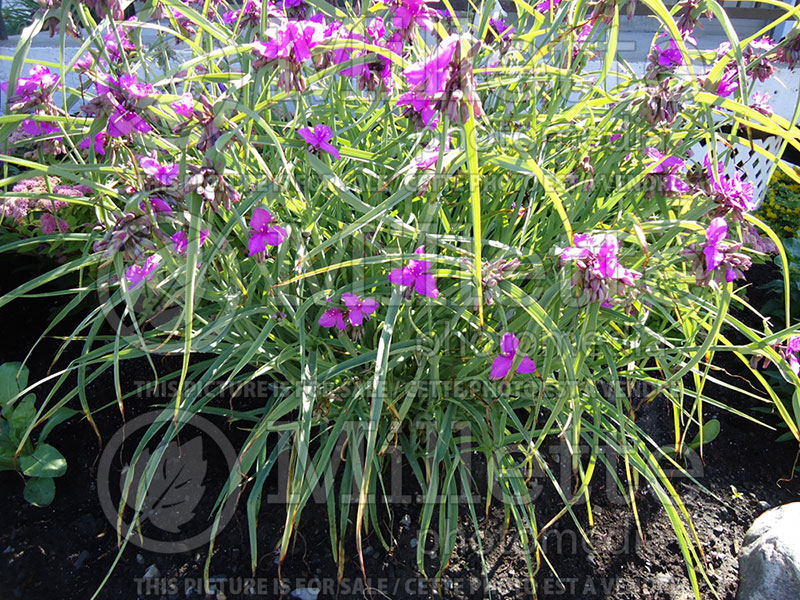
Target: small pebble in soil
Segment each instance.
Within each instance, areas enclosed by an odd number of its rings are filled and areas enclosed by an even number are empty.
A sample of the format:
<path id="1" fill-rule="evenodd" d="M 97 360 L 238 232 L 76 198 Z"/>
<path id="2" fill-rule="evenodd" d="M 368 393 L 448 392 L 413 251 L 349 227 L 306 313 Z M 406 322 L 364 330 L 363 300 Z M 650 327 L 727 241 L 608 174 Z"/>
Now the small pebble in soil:
<path id="1" fill-rule="evenodd" d="M 401 527 L 409 527 L 411 522 L 410 516 L 409 514 L 405 514 L 401 520 L 400 523 Z"/>
<path id="2" fill-rule="evenodd" d="M 136 556 L 136 562 L 139 564 L 144 564 L 145 560 L 143 556 L 142 555 L 137 553 Z"/>
<path id="3" fill-rule="evenodd" d="M 412 538 L 409 543 L 410 547 L 415 549 L 418 543 L 416 539 L 417 538 Z"/>
<path id="4" fill-rule="evenodd" d="M 319 595 L 320 591 L 319 589 L 311 588 L 299 588 L 291 592 L 290 596 L 298 600 L 316 600 L 317 596 Z"/>
<path id="5" fill-rule="evenodd" d="M 78 555 L 76 560 L 74 561 L 73 566 L 76 569 L 80 569 L 83 565 L 86 560 L 90 555 L 88 551 L 84 550 Z"/>
<path id="6" fill-rule="evenodd" d="M 768 502 L 767 502 L 761 499 L 758 503 L 760 509 L 764 511 L 770 510 L 771 506 Z"/>
<path id="7" fill-rule="evenodd" d="M 143 576 L 143 579 L 156 579 L 160 577 L 160 572 L 158 568 L 157 568 L 155 564 L 151 564 L 146 570 Z"/>

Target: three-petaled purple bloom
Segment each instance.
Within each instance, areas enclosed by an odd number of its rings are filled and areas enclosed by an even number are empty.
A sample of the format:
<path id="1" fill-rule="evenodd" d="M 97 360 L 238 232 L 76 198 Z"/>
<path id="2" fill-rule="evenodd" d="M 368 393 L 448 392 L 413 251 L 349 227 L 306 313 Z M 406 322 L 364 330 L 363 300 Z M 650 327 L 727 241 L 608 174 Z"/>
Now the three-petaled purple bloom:
<path id="1" fill-rule="evenodd" d="M 641 274 L 636 271 L 623 267 L 618 260 L 619 244 L 617 238 L 611 234 L 592 235 L 588 234 L 575 234 L 574 239 L 574 245 L 560 251 L 560 260 L 574 262 L 579 270 L 573 282 L 587 292 L 589 302 L 601 301 L 603 306 L 611 306 L 607 299 L 614 294 L 620 294 L 628 287 L 632 287 Z"/>
<path id="2" fill-rule="evenodd" d="M 726 241 L 728 234 L 728 223 L 721 217 L 715 217 L 705 231 L 705 242 L 701 244 L 693 243 L 681 253 L 693 257 L 691 268 L 694 273 L 698 285 L 708 285 L 713 281 L 720 285 L 731 282 L 743 276 L 743 272 L 751 266 L 751 260 L 747 255 L 740 253 L 741 243 L 733 243 Z"/>
<path id="3" fill-rule="evenodd" d="M 347 292 L 342 294 L 341 298 L 345 305 L 346 311 L 339 308 L 330 308 L 323 313 L 319 320 L 319 326 L 330 328 L 334 327 L 344 331 L 347 327 L 346 317 L 350 324 L 355 327 L 361 326 L 373 314 L 377 311 L 379 304 L 376 300 L 369 298 L 362 299 L 354 293 Z M 329 297 L 327 302 L 331 302 Z"/>
<path id="4" fill-rule="evenodd" d="M 683 65 L 684 61 L 683 56 L 674 38 L 670 38 L 669 43 L 667 48 L 663 48 L 659 46 L 654 46 L 652 50 L 653 52 L 653 60 L 655 60 L 659 66 L 669 69 Z"/>
<path id="5" fill-rule="evenodd" d="M 175 252 L 181 255 L 186 254 L 188 247 L 188 237 L 185 231 L 179 230 L 172 235 L 171 238 Z M 199 240 L 199 246 L 202 247 L 206 241 L 209 235 L 209 229 L 204 229 L 200 231 Z"/>
<path id="6" fill-rule="evenodd" d="M 152 157 L 146 156 L 140 156 L 139 159 L 140 166 L 145 174 L 149 176 L 159 183 L 165 186 L 169 186 L 177 180 L 179 173 L 179 166 L 176 164 L 162 164 Z"/>
<path id="7" fill-rule="evenodd" d="M 718 212 L 720 216 L 730 213 L 735 221 L 743 220 L 742 214 L 754 210 L 757 206 L 757 202 L 754 197 L 755 188 L 753 183 L 744 181 L 738 171 L 734 172 L 733 176 L 729 177 L 724 172 L 724 163 L 717 163 L 716 169 L 708 156 L 703 160 L 709 182 L 710 192 L 713 198 L 720 206 Z"/>
<path id="8" fill-rule="evenodd" d="M 657 165 L 650 171 L 650 175 L 659 181 L 662 192 L 668 195 L 679 195 L 688 192 L 690 188 L 684 178 L 680 176 L 680 172 L 686 168 L 686 164 L 680 159 L 676 157 L 666 155 L 654 148 L 646 148 L 645 152 L 648 159 L 648 163 Z"/>
<path id="9" fill-rule="evenodd" d="M 52 92 L 58 82 L 59 76 L 52 73 L 47 67 L 40 65 L 34 65 L 30 69 L 27 77 L 20 77 L 17 81 L 14 97 L 9 98 L 9 108 L 13 111 L 32 108 L 44 104 L 50 104 Z M 7 94 L 8 88 L 8 83 L 1 83 L 0 89 Z"/>
<path id="10" fill-rule="evenodd" d="M 800 376 L 800 360 L 798 357 L 798 353 L 800 353 L 800 336 L 793 336 L 788 339 L 784 356 L 789 363 L 790 368 L 796 375 Z"/>
<path id="11" fill-rule="evenodd" d="M 311 56 L 311 49 L 320 44 L 324 38 L 325 27 L 321 24 L 310 21 L 289 21 L 281 25 L 269 28 L 266 33 L 269 38 L 266 43 L 256 41 L 253 46 L 253 52 L 263 60 L 285 59 L 299 63 L 309 60 Z"/>
<path id="12" fill-rule="evenodd" d="M 725 256 L 720 246 L 722 241 L 727 237 L 728 229 L 728 224 L 723 218 L 717 217 L 712 220 L 709 226 L 706 230 L 706 243 L 703 250 L 706 260 L 706 267 L 708 271 L 712 271 L 718 267 L 724 260 Z"/>
<path id="13" fill-rule="evenodd" d="M 417 126 L 435 127 L 437 112 L 446 112 L 452 122 L 465 123 L 470 118 L 470 106 L 475 117 L 480 117 L 483 112 L 474 76 L 471 58 L 478 49 L 478 44 L 468 37 L 451 34 L 442 40 L 431 55 L 423 60 L 412 64 L 403 71 L 411 91 L 403 94 L 398 98 L 397 106 L 409 106 L 403 113 L 414 120 Z"/>
<path id="14" fill-rule="evenodd" d="M 276 225 L 271 225 L 274 220 L 272 215 L 267 209 L 261 208 L 256 208 L 250 220 L 250 226 L 251 230 L 249 242 L 249 257 L 266 251 L 266 246 L 278 246 L 289 236 L 283 227 Z"/>
<path id="15" fill-rule="evenodd" d="M 375 300 L 371 298 L 367 298 L 361 299 L 355 294 L 347 292 L 342 294 L 342 299 L 348 310 L 348 319 L 353 326 L 359 326 L 373 314 L 379 308 L 379 303 Z"/>
<path id="16" fill-rule="evenodd" d="M 179 99 L 171 104 L 172 107 L 176 114 L 190 119 L 194 113 L 194 99 L 190 93 L 183 93 Z"/>
<path id="17" fill-rule="evenodd" d="M 93 137 L 88 136 L 81 141 L 78 145 L 79 148 L 84 149 L 92 148 L 97 155 L 105 156 L 105 146 L 108 136 L 104 131 L 100 131 Z"/>
<path id="18" fill-rule="evenodd" d="M 434 276 L 429 272 L 431 265 L 429 261 L 421 260 L 411 260 L 406 266 L 392 270 L 388 276 L 389 281 L 394 284 L 412 288 L 418 293 L 433 298 L 437 298 L 439 294 L 436 284 Z M 426 246 L 422 245 L 415 250 L 415 254 L 424 254 Z"/>
<path id="19" fill-rule="evenodd" d="M 299 135 L 307 142 L 312 149 L 324 151 L 332 155 L 336 161 L 340 157 L 338 149 L 329 143 L 333 136 L 331 128 L 323 124 L 316 124 L 313 129 L 308 127 L 304 127 L 298 130 Z"/>
<path id="20" fill-rule="evenodd" d="M 344 312 L 338 308 L 332 308 L 325 311 L 319 320 L 319 325 L 328 328 L 335 327 L 340 330 L 346 330 L 347 325 L 344 319 Z"/>
<path id="21" fill-rule="evenodd" d="M 408 38 L 414 24 L 419 26 L 427 31 L 433 31 L 434 25 L 434 20 L 437 14 L 436 10 L 426 5 L 432 0 L 396 0 L 396 7 L 392 22 L 395 28 L 401 31 L 403 36 Z"/>
<path id="22" fill-rule="evenodd" d="M 167 202 L 161 198 L 155 197 L 150 197 L 149 200 L 149 204 L 155 213 L 160 213 L 169 214 L 173 212 L 171 207 L 168 202 Z M 144 201 L 140 202 L 140 207 L 143 211 L 147 211 L 147 203 Z"/>
<path id="23" fill-rule="evenodd" d="M 142 265 L 135 264 L 128 267 L 125 272 L 126 279 L 131 285 L 130 289 L 134 289 L 147 280 L 151 279 L 161 260 L 160 256 L 156 254 L 148 257 Z"/>
<path id="24" fill-rule="evenodd" d="M 509 372 L 515 360 L 520 343 L 520 341 L 517 336 L 511 333 L 505 333 L 500 344 L 501 353 L 493 362 L 491 367 L 490 378 L 495 379 L 503 379 Z M 525 354 L 516 369 L 516 373 L 521 374 L 532 373 L 536 371 L 536 363 Z"/>

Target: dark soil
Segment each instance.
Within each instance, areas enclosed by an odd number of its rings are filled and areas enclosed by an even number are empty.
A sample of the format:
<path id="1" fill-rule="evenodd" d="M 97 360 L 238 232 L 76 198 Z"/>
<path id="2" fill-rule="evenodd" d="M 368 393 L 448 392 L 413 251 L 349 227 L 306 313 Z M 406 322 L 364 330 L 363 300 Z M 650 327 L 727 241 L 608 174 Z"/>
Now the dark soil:
<path id="1" fill-rule="evenodd" d="M 55 502 L 48 508 L 31 507 L 22 499 L 23 479 L 15 473 L 0 473 L 2 523 L 0 527 L 0 598 L 83 600 L 90 598 L 114 564 L 118 553 L 116 532 L 98 502 L 97 475 L 101 444 L 86 420 L 76 416 L 55 430 L 49 441 L 65 455 L 69 466 L 66 475 L 58 479 Z M 652 493 L 642 486 L 635 495 L 644 541 L 638 540 L 635 517 L 601 469 L 592 487 L 593 528 L 589 527 L 586 505 L 578 503 L 574 513 L 593 545 L 586 544 L 568 515 L 540 539 L 558 578 L 543 561 L 535 579 L 539 598 L 687 600 L 693 596 L 680 550 L 668 518 Z M 723 600 L 734 600 L 737 574 L 736 552 L 750 523 L 767 508 L 800 499 L 800 480 L 791 478 L 798 445 L 773 441 L 781 432 L 709 407 L 706 417 L 720 419 L 721 435 L 704 448 L 704 463 L 695 459 L 690 469 L 705 491 L 685 479 L 673 479 L 700 538 L 711 583 Z M 507 529 L 499 502 L 494 502 L 487 518 L 479 510 L 480 530 L 475 533 L 465 509 L 453 558 L 438 584 L 420 575 L 416 562 L 418 504 L 395 504 L 381 518 L 392 549 L 386 551 L 374 533 L 365 538 L 366 583 L 362 577 L 354 545 L 349 544 L 338 596 L 344 599 L 365 597 L 402 599 L 431 597 L 480 598 L 488 596 L 478 546 L 483 545 L 492 598 L 532 598 L 523 551 L 513 528 Z M 312 501 L 305 510 L 299 530 L 279 571 L 274 552 L 284 523 L 285 506 L 265 500 L 259 513 L 258 545 L 259 558 L 252 589 L 246 503 L 243 499 L 213 547 L 210 570 L 217 590 L 208 598 L 278 598 L 283 590 L 322 586 L 321 599 L 337 597 L 337 570 L 331 549 L 325 504 Z M 209 546 L 169 555 L 127 546 L 97 598 L 120 600 L 205 597 L 189 590 L 202 577 Z M 55 297 L 14 302 L 0 311 L 7 341 L 0 349 L 0 361 L 21 360 L 62 301 Z M 101 377 L 86 390 L 95 406 L 112 405 L 96 415 L 104 445 L 124 423 L 116 404 L 111 375 Z M 666 438 L 671 418 L 666 405 L 658 399 L 641 409 L 640 422 L 655 438 Z M 30 360 L 32 382 L 46 375 L 59 341 L 50 339 L 42 343 Z M 540 527 L 562 506 L 553 488 L 545 484 L 534 500 Z M 121 383 L 124 390 L 153 376 L 145 361 L 124 362 Z M 752 412 L 754 400 L 721 389 L 716 392 L 731 405 L 777 427 L 777 417 Z M 210 452 L 204 481 L 210 488 L 228 475 L 226 461 Z M 165 401 L 157 396 L 126 401 L 124 418 L 129 421 Z M 248 432 L 220 417 L 209 417 L 238 450 Z M 16 272 L 6 263 L 4 293 L 31 272 L 28 263 Z M 216 493 L 206 493 L 195 511 L 197 521 L 210 510 Z M 177 357 L 156 359 L 158 371 L 170 372 L 179 365 Z M 550 465 L 558 471 L 561 448 L 556 443 L 548 449 Z M 268 477 L 264 494 L 280 492 L 279 476 Z M 426 564 L 437 564 L 436 544 L 428 539 Z M 143 581 L 146 572 L 154 564 L 160 578 Z M 477 456 L 473 470 L 479 482 L 483 471 Z M 409 486 L 413 477 L 403 468 L 403 482 Z M 701 597 L 712 597 L 704 583 Z M 69 355 L 56 366 L 64 368 Z"/>

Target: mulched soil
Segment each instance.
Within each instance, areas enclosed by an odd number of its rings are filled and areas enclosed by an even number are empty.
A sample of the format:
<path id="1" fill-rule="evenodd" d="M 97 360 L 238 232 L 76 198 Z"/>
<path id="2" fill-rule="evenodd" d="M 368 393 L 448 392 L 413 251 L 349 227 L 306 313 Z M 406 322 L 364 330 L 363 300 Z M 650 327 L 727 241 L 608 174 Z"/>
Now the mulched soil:
<path id="1" fill-rule="evenodd" d="M 337 570 L 331 550 L 325 504 L 311 502 L 304 512 L 299 531 L 280 570 L 274 555 L 285 517 L 285 506 L 269 501 L 261 505 L 258 534 L 259 559 L 252 594 L 244 591 L 251 574 L 246 508 L 243 500 L 213 547 L 210 573 L 219 583 L 209 598 L 278 598 L 282 591 L 322 585 L 321 598 L 418 598 L 482 598 L 488 596 L 477 542 L 483 546 L 492 598 L 520 599 L 532 597 L 518 535 L 504 526 L 503 508 L 495 501 L 487 517 L 479 513 L 480 528 L 476 533 L 465 511 L 450 566 L 438 584 L 421 575 L 416 562 L 418 503 L 395 504 L 381 516 L 392 547 L 387 551 L 373 533 L 364 540 L 366 582 L 361 573 L 353 543 L 348 545 L 341 583 L 335 587 Z M 0 513 L 0 598 L 83 600 L 90 598 L 117 559 L 116 533 L 98 502 L 97 481 L 98 457 L 103 449 L 89 424 L 75 417 L 57 429 L 49 440 L 68 459 L 68 473 L 57 481 L 56 499 L 49 508 L 35 508 L 22 499 L 23 481 L 17 473 L 0 473 Z M 589 529 L 586 505 L 578 504 L 575 511 L 578 522 L 587 532 L 593 547 L 583 542 L 575 524 L 566 516 L 542 539 L 547 555 L 559 578 L 543 563 L 535 579 L 539 598 L 687 600 L 693 597 L 680 551 L 668 519 L 655 498 L 643 487 L 635 494 L 645 541 L 638 540 L 634 517 L 600 469 L 592 488 L 593 528 Z M 736 552 L 750 523 L 767 508 L 800 499 L 800 480 L 791 477 L 798 447 L 793 443 L 775 444 L 779 432 L 710 407 L 705 417 L 720 419 L 721 435 L 704 448 L 704 462 L 694 461 L 692 471 L 707 493 L 685 479 L 674 479 L 701 540 L 710 578 L 721 599 L 734 600 L 737 574 Z M 208 546 L 176 554 L 160 554 L 130 546 L 125 549 L 98 597 L 119 600 L 143 598 L 202 598 L 187 588 L 202 577 Z M 56 297 L 14 302 L 0 310 L 7 341 L 0 349 L 0 361 L 21 360 L 61 301 Z M 655 439 L 667 441 L 671 417 L 666 404 L 657 399 L 641 409 L 640 422 Z M 30 359 L 32 381 L 46 374 L 58 341 L 49 340 L 41 344 Z M 545 522 L 562 506 L 552 487 L 545 485 L 534 501 L 541 524 Z M 119 411 L 114 408 L 100 412 L 96 421 L 105 444 L 123 424 Z M 97 406 L 115 402 L 111 376 L 100 378 L 86 391 Z M 129 361 L 122 370 L 122 388 L 152 377 L 145 361 Z M 31 263 L 4 264 L 4 292 L 30 274 Z M 204 481 L 209 486 L 224 479 L 228 465 L 211 452 Z M 236 448 L 246 439 L 246 431 L 222 418 L 211 418 Z M 142 398 L 126 403 L 126 420 L 145 413 L 160 401 L 156 398 Z M 717 395 L 736 408 L 752 414 L 753 400 L 719 388 Z M 207 492 L 194 512 L 207 515 L 215 495 Z M 157 359 L 157 369 L 169 372 L 178 366 L 177 358 Z M 161 588 L 142 578 L 152 565 L 159 571 Z M 428 539 L 426 565 L 439 564 L 434 542 Z M 278 494 L 281 481 L 277 475 L 267 479 L 264 492 Z M 550 464 L 558 470 L 559 445 L 548 448 Z M 479 482 L 484 473 L 476 456 L 473 472 Z M 771 426 L 779 425 L 775 415 L 757 415 Z M 404 467 L 403 482 L 410 486 L 413 475 Z M 712 597 L 704 585 L 701 596 Z"/>

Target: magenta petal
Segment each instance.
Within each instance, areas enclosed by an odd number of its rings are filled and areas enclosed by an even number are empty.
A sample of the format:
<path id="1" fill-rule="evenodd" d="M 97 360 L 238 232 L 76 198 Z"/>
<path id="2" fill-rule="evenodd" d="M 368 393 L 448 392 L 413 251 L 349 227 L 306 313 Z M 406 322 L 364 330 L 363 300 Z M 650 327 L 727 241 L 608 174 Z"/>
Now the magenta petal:
<path id="1" fill-rule="evenodd" d="M 350 321 L 353 326 L 359 326 L 363 323 L 364 317 L 363 312 L 359 309 L 354 309 L 349 311 L 348 316 Z"/>
<path id="2" fill-rule="evenodd" d="M 404 286 L 408 286 L 414 284 L 415 276 L 405 267 L 392 270 L 387 277 L 391 283 Z"/>
<path id="3" fill-rule="evenodd" d="M 300 129 L 299 128 L 298 133 L 308 144 L 316 147 L 318 140 L 309 127 L 304 127 Z"/>
<path id="4" fill-rule="evenodd" d="M 525 355 L 522 360 L 516 371 L 517 373 L 522 374 L 532 373 L 536 371 L 536 366 L 535 362 L 526 355 Z"/>
<path id="5" fill-rule="evenodd" d="M 578 260 L 585 259 L 589 258 L 591 253 L 589 249 L 585 248 L 572 247 L 568 247 L 562 250 L 560 257 L 562 261 L 573 261 Z"/>
<path id="6" fill-rule="evenodd" d="M 433 298 L 437 298 L 439 293 L 436 287 L 435 278 L 430 274 L 424 274 L 417 277 L 415 281 L 415 288 L 418 293 Z"/>
<path id="7" fill-rule="evenodd" d="M 362 312 L 366 315 L 370 315 L 374 313 L 379 308 L 379 303 L 375 300 L 371 298 L 365 298 L 361 303 L 361 308 Z"/>
<path id="8" fill-rule="evenodd" d="M 708 246 L 703 249 L 706 259 L 706 267 L 708 271 L 713 271 L 721 264 L 724 259 L 724 254 L 715 246 Z"/>
<path id="9" fill-rule="evenodd" d="M 788 360 L 790 368 L 796 375 L 800 376 L 800 361 L 797 357 L 793 355 L 789 355 Z"/>
<path id="10" fill-rule="evenodd" d="M 707 241 L 711 244 L 716 244 L 723 240 L 727 237 L 728 225 L 726 221 L 721 217 L 717 217 L 712 220 L 706 231 L 706 235 Z"/>
<path id="11" fill-rule="evenodd" d="M 513 358 L 508 356 L 501 356 L 496 357 L 491 366 L 490 378 L 495 379 L 502 379 L 507 375 L 513 363 Z"/>
<path id="12" fill-rule="evenodd" d="M 249 256 L 252 256 L 256 254 L 261 252 L 265 252 L 266 248 L 266 234 L 255 232 L 251 234 L 249 241 Z"/>
<path id="13" fill-rule="evenodd" d="M 339 160 L 340 156 L 338 149 L 326 142 L 320 142 L 319 147 L 326 152 L 332 155 L 335 160 Z"/>
<path id="14" fill-rule="evenodd" d="M 265 242 L 267 245 L 276 246 L 280 245 L 284 241 L 288 235 L 285 229 L 279 226 L 268 227 L 270 228 L 264 233 L 265 238 Z"/>
<path id="15" fill-rule="evenodd" d="M 520 342 L 516 335 L 512 333 L 506 333 L 501 340 L 500 347 L 502 355 L 513 357 L 519 347 Z"/>
<path id="16" fill-rule="evenodd" d="M 358 308 L 361 301 L 359 297 L 355 294 L 348 292 L 341 294 L 342 301 L 348 309 L 353 309 Z"/>
<path id="17" fill-rule="evenodd" d="M 336 325 L 337 321 L 337 309 L 329 309 L 322 314 L 319 320 L 319 325 L 323 327 L 332 327 Z"/>
<path id="18" fill-rule="evenodd" d="M 272 222 L 272 215 L 267 209 L 261 208 L 256 208 L 253 212 L 250 222 L 250 228 L 256 231 L 261 231 Z"/>
<path id="19" fill-rule="evenodd" d="M 322 124 L 317 124 L 314 128 L 314 134 L 316 138 L 317 142 L 322 143 L 330 141 L 332 138 L 332 131 L 330 127 L 326 125 Z"/>

